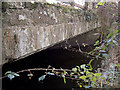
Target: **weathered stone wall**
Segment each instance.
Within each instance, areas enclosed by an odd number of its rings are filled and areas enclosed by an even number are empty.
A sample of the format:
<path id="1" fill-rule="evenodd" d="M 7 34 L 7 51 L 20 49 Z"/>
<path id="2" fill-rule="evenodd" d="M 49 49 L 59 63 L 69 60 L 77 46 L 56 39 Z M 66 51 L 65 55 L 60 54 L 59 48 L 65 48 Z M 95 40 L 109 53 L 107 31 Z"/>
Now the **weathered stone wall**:
<path id="1" fill-rule="evenodd" d="M 10 60 L 20 58 L 31 54 L 44 49 L 46 48 L 62 41 L 69 38 L 97 28 L 100 27 L 100 24 L 97 18 L 94 14 L 89 11 L 78 10 L 73 8 L 74 7 L 66 7 L 58 5 L 53 5 L 44 3 L 33 3 L 35 4 L 27 3 L 3 3 L 3 14 L 2 12 L 3 20 L 3 45 L 3 63 L 7 62 Z"/>

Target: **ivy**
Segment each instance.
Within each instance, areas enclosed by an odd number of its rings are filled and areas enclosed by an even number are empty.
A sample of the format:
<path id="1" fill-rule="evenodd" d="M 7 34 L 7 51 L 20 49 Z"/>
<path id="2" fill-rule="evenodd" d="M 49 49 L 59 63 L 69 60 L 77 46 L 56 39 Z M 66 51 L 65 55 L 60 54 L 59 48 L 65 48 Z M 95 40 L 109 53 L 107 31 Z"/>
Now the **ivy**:
<path id="1" fill-rule="evenodd" d="M 42 75 L 42 76 L 38 78 L 38 81 L 43 81 L 45 79 L 46 75 Z"/>

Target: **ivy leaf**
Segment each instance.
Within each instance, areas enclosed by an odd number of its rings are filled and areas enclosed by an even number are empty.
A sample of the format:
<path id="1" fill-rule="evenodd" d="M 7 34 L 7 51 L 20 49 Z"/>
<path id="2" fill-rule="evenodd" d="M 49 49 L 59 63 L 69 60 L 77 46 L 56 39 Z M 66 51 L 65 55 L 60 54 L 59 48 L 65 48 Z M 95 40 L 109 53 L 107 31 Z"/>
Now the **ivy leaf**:
<path id="1" fill-rule="evenodd" d="M 90 86 L 85 86 L 85 88 L 90 88 Z"/>
<path id="2" fill-rule="evenodd" d="M 85 78 L 86 80 L 86 76 L 84 75 L 82 76 L 79 77 L 79 78 L 84 80 Z"/>
<path id="3" fill-rule="evenodd" d="M 67 49 L 67 47 L 64 48 Z"/>
<path id="4" fill-rule="evenodd" d="M 70 75 L 71 78 L 73 74 L 74 75 L 75 74 L 71 72 Z"/>
<path id="5" fill-rule="evenodd" d="M 119 32 L 120 30 L 116 30 L 112 33 L 114 34 Z"/>
<path id="6" fill-rule="evenodd" d="M 43 81 L 45 79 L 46 75 L 42 75 L 42 76 L 38 78 L 38 81 Z"/>
<path id="7" fill-rule="evenodd" d="M 100 49 L 105 50 L 106 50 L 107 47 L 105 45 Z"/>
<path id="8" fill-rule="evenodd" d="M 92 75 L 87 75 L 87 77 L 92 78 Z"/>
<path id="9" fill-rule="evenodd" d="M 93 60 L 91 59 L 87 65 L 90 66 Z"/>
<path id="10" fill-rule="evenodd" d="M 34 75 L 32 74 L 27 74 L 28 77 L 32 77 Z"/>
<path id="11" fill-rule="evenodd" d="M 15 76 L 20 76 L 20 75 L 14 72 L 11 73 Z"/>
<path id="12" fill-rule="evenodd" d="M 66 81 L 65 76 L 63 79 L 65 84 L 66 84 Z"/>
<path id="13" fill-rule="evenodd" d="M 97 5 L 104 5 L 106 3 L 104 1 L 100 1 Z"/>
<path id="14" fill-rule="evenodd" d="M 99 40 L 97 40 L 94 45 L 95 46 L 99 44 Z"/>
<path id="15" fill-rule="evenodd" d="M 51 75 L 56 75 L 53 73 L 47 72 L 49 73 L 46 74 Z"/>
<path id="16" fill-rule="evenodd" d="M 8 76 L 7 74 L 8 78 L 10 78 L 11 81 L 15 76 L 12 74 L 8 74 Z"/>
<path id="17" fill-rule="evenodd" d="M 118 46 L 119 45 L 117 41 L 113 40 L 113 43 Z"/>
<path id="18" fill-rule="evenodd" d="M 55 68 L 54 69 L 53 67 L 52 72 L 54 72 Z"/>
<path id="19" fill-rule="evenodd" d="M 84 74 L 84 72 L 79 72 L 82 74 Z"/>
<path id="20" fill-rule="evenodd" d="M 112 34 L 108 34 L 107 37 L 108 38 L 112 36 Z"/>
<path id="21" fill-rule="evenodd" d="M 101 76 L 101 73 L 96 73 L 93 75 L 97 77 Z"/>
<path id="22" fill-rule="evenodd" d="M 98 8 L 98 5 L 96 5 L 96 8 Z"/>
<path id="23" fill-rule="evenodd" d="M 86 65 L 84 64 L 80 66 L 81 68 L 85 68 Z"/>
<path id="24" fill-rule="evenodd" d="M 79 86 L 82 87 L 82 85 Z"/>
<path id="25" fill-rule="evenodd" d="M 75 76 L 75 79 L 79 78 L 77 77 L 79 76 Z"/>
<path id="26" fill-rule="evenodd" d="M 112 40 L 110 38 L 107 42 L 108 45 Z"/>
<path id="27" fill-rule="evenodd" d="M 84 68 L 84 72 L 88 71 L 86 70 L 88 69 Z"/>
<path id="28" fill-rule="evenodd" d="M 20 76 L 20 75 L 16 73 L 11 71 L 7 71 L 5 74 L 5 75 L 10 74 L 16 76 Z"/>
<path id="29" fill-rule="evenodd" d="M 89 54 L 93 53 L 93 51 L 92 51 L 87 54 Z"/>
<path id="30" fill-rule="evenodd" d="M 99 52 L 103 52 L 102 53 L 107 51 L 103 50 L 99 50 Z"/>
<path id="31" fill-rule="evenodd" d="M 109 58 L 109 55 L 105 53 L 103 53 L 102 56 L 106 58 Z"/>
<path id="32" fill-rule="evenodd" d="M 94 76 L 92 80 L 94 82 L 96 82 L 96 78 Z"/>
<path id="33" fill-rule="evenodd" d="M 77 72 L 77 68 L 72 68 L 72 71 Z"/>
<path id="34" fill-rule="evenodd" d="M 12 73 L 11 71 L 8 71 L 4 74 L 6 75 Z"/>
<path id="35" fill-rule="evenodd" d="M 99 78 L 104 80 L 106 78 L 103 77 L 101 77 Z"/>

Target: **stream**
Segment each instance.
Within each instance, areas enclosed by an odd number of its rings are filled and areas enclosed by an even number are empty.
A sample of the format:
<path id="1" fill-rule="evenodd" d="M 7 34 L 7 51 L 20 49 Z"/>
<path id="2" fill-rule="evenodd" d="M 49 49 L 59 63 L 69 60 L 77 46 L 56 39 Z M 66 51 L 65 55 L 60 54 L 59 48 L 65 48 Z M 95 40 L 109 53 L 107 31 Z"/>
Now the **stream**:
<path id="1" fill-rule="evenodd" d="M 83 34 L 68 40 L 55 45 L 54 46 L 47 49 L 31 55 L 18 61 L 11 63 L 7 63 L 3 65 L 2 69 L 2 73 L 4 76 L 5 72 L 10 71 L 16 72 L 21 70 L 33 68 L 47 68 L 49 64 L 50 65 L 56 68 L 71 69 L 76 66 L 79 65 L 83 64 L 87 64 L 89 62 L 90 58 L 86 57 L 87 56 L 79 52 L 74 51 L 68 46 L 70 45 L 78 50 L 79 49 L 78 46 L 75 41 L 77 40 L 80 46 L 82 51 L 89 51 L 93 49 L 94 48 L 93 45 L 96 39 L 97 41 L 98 37 L 99 36 L 95 37 L 94 38 L 95 39 L 90 41 L 90 39 L 88 36 L 90 34 L 94 34 L 90 32 L 89 33 Z M 27 74 L 29 74 L 29 72 L 20 73 L 20 77 L 15 77 L 15 78 L 11 80 L 8 78 L 4 78 L 2 81 L 2 86 L 3 90 L 9 88 L 22 88 L 20 89 L 27 88 L 74 88 L 78 87 L 76 83 L 72 80 L 68 79 L 65 81 L 68 83 L 64 84 L 63 78 L 62 78 L 55 76 L 46 76 L 46 78 L 42 81 L 39 82 L 38 79 L 41 76 L 45 74 L 44 71 L 32 71 L 32 72 L 34 76 L 30 79 L 28 78 Z M 92 68 L 96 67 L 96 62 L 94 62 L 92 63 L 94 67 Z M 87 44 L 86 46 L 81 45 L 84 43 L 88 43 Z M 82 39 L 83 41 L 79 40 Z M 95 32 L 94 30 L 93 32 Z M 92 38 L 94 37 L 90 37 Z M 87 37 L 89 38 L 86 38 Z"/>

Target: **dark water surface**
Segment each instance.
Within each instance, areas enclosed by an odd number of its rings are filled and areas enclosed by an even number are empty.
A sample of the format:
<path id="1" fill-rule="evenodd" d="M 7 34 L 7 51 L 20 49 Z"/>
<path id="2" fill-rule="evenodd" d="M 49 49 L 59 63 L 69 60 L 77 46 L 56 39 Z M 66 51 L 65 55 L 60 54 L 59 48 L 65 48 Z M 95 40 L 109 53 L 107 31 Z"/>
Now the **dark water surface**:
<path id="1" fill-rule="evenodd" d="M 16 72 L 24 69 L 35 68 L 47 68 L 49 64 L 50 65 L 53 67 L 58 68 L 66 68 L 70 69 L 76 66 L 76 65 L 87 64 L 89 62 L 89 58 L 88 58 L 84 55 L 78 52 L 72 51 L 71 51 L 61 48 L 62 47 L 60 46 L 65 47 L 65 42 L 62 43 L 64 44 L 59 44 L 55 46 L 37 53 L 25 58 L 20 60 L 16 62 L 10 63 L 3 65 L 2 69 L 3 73 L 3 76 L 6 71 L 11 71 Z M 68 80 L 67 78 L 67 82 L 65 85 L 63 79 L 59 77 L 55 76 L 46 76 L 46 77 L 43 81 L 39 82 L 38 79 L 40 76 L 44 74 L 44 72 L 42 71 L 32 71 L 32 72 L 34 75 L 31 80 L 29 79 L 27 75 L 30 72 L 25 72 L 20 74 L 20 77 L 16 77 L 12 80 L 11 80 L 8 78 L 4 78 L 2 81 L 2 83 L 3 89 L 10 88 L 43 88 L 73 88 L 77 87 L 74 81 L 72 80 Z M 77 47 L 78 47 L 75 42 L 75 40 L 78 40 L 78 43 L 81 45 L 83 43 L 81 42 L 79 42 L 80 39 L 77 37 L 72 40 L 69 40 L 69 42 L 72 46 Z M 89 51 L 91 48 L 86 46 L 86 47 L 81 46 L 82 51 L 83 50 L 85 50 Z M 85 39 L 83 37 L 84 41 L 83 41 L 84 43 Z"/>

